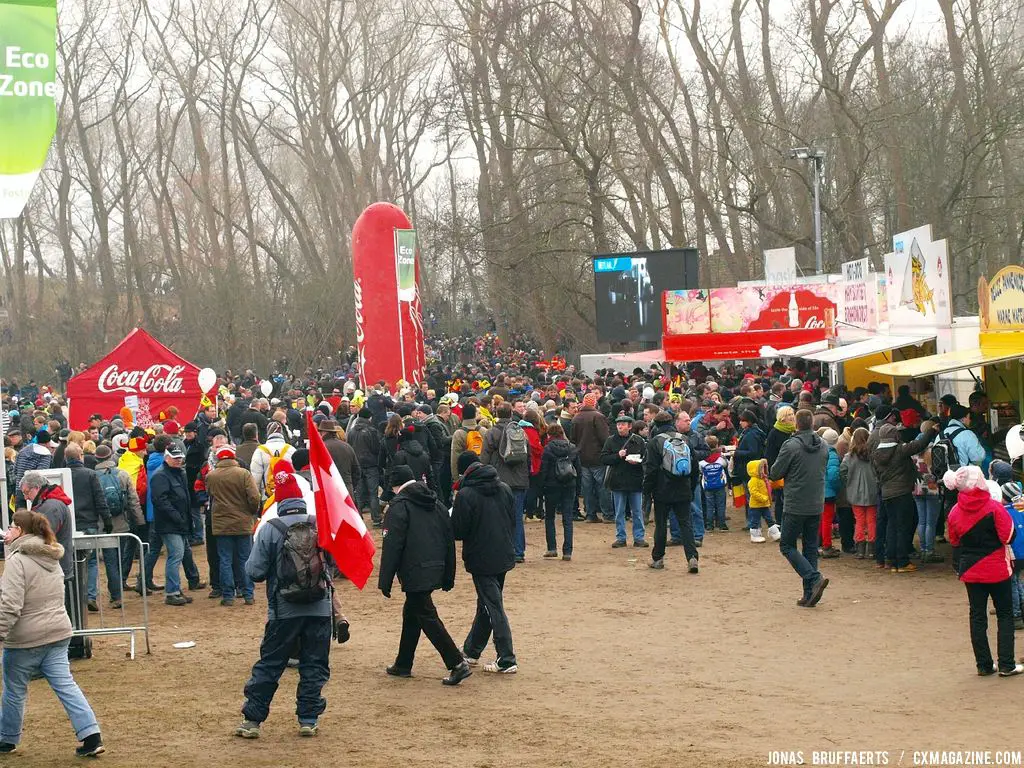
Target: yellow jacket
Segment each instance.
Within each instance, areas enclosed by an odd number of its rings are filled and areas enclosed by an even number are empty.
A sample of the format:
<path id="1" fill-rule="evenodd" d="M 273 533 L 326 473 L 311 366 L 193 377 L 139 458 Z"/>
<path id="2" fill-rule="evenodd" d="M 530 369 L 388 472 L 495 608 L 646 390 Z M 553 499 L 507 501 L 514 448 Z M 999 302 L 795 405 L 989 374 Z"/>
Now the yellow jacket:
<path id="1" fill-rule="evenodd" d="M 749 507 L 753 508 L 762 509 L 771 507 L 771 498 L 765 480 L 759 476 L 759 468 L 760 460 L 754 460 L 747 463 Z"/>

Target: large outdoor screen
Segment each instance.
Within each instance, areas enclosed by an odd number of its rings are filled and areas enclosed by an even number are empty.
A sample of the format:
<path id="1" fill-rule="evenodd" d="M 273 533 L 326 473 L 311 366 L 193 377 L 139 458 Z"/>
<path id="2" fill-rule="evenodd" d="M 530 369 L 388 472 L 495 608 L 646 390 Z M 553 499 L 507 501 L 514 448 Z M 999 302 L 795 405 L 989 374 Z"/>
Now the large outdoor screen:
<path id="1" fill-rule="evenodd" d="M 662 293 L 667 290 L 698 289 L 698 251 L 689 247 L 662 251 L 596 255 L 592 258 L 595 282 L 596 322 L 598 340 L 608 342 L 660 342 L 662 334 Z"/>

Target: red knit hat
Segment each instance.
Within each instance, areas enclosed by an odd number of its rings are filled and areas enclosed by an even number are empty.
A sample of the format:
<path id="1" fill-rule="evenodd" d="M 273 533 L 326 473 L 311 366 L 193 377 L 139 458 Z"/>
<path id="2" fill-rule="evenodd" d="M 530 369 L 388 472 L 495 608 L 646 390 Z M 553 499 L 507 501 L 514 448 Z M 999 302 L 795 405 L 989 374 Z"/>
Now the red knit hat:
<path id="1" fill-rule="evenodd" d="M 279 502 L 285 499 L 295 498 L 302 499 L 303 495 L 295 477 L 294 468 L 290 462 L 286 460 L 277 461 L 274 474 L 274 493 L 275 499 Z"/>
<path id="2" fill-rule="evenodd" d="M 164 434 L 171 435 L 178 435 L 180 432 L 180 425 L 177 421 L 173 420 L 169 420 L 163 423 Z"/>

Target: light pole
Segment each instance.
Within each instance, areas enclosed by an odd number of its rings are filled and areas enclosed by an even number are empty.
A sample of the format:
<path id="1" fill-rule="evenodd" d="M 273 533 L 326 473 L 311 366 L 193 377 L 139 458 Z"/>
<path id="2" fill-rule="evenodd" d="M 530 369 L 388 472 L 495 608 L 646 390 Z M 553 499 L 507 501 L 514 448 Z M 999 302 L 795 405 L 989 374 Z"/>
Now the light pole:
<path id="1" fill-rule="evenodd" d="M 815 242 L 816 273 L 820 275 L 823 270 L 823 252 L 821 218 L 820 189 L 824 173 L 825 150 L 807 147 L 800 147 L 790 150 L 790 158 L 812 161 L 813 165 L 814 228 Z"/>

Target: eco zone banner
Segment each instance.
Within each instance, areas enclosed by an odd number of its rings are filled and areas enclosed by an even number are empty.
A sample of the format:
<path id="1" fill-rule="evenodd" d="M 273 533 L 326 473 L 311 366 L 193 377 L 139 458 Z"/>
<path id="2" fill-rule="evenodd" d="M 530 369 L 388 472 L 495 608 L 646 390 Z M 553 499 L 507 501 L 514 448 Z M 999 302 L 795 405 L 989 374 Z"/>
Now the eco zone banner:
<path id="1" fill-rule="evenodd" d="M 15 218 L 20 215 L 44 165 L 56 127 L 55 84 L 56 0 L 0 0 L 0 219 Z"/>

